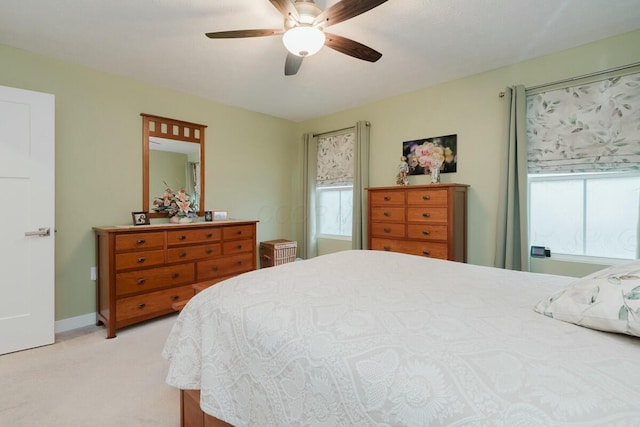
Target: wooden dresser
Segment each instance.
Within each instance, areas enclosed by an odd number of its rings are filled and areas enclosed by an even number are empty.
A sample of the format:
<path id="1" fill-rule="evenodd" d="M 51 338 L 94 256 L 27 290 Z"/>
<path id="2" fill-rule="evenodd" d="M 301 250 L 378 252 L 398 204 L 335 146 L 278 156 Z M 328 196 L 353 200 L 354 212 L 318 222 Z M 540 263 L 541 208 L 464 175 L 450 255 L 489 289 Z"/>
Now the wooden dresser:
<path id="1" fill-rule="evenodd" d="M 431 184 L 427 185 L 397 186 L 368 188 L 368 249 L 391 251 L 463 262 L 467 259 L 466 237 L 467 233 L 467 185 L 457 184 Z"/>
<path id="2" fill-rule="evenodd" d="M 202 222 L 189 224 L 174 224 L 115 227 L 95 227 L 97 258 L 97 324 L 104 324 L 107 329 L 107 338 L 115 337 L 117 329 L 172 312 L 172 304 L 178 301 L 189 300 L 194 294 L 193 284 L 205 282 L 209 284 L 249 271 L 256 269 L 256 221 L 231 221 Z"/>

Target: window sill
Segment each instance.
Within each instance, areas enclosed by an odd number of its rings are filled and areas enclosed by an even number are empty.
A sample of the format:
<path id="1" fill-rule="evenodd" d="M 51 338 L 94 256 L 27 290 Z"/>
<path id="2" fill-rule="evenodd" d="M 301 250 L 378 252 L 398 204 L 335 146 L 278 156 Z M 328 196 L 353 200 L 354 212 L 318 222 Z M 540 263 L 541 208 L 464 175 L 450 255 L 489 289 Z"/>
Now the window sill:
<path id="1" fill-rule="evenodd" d="M 333 235 L 325 234 L 319 234 L 321 235 L 317 235 L 317 239 L 335 240 L 346 241 L 352 241 L 352 237 L 350 236 Z"/>
<path id="2" fill-rule="evenodd" d="M 628 263 L 634 260 L 629 259 L 611 258 L 602 257 L 585 256 L 566 254 L 555 254 L 553 252 L 550 258 L 555 261 L 563 261 L 588 264 L 613 265 Z"/>

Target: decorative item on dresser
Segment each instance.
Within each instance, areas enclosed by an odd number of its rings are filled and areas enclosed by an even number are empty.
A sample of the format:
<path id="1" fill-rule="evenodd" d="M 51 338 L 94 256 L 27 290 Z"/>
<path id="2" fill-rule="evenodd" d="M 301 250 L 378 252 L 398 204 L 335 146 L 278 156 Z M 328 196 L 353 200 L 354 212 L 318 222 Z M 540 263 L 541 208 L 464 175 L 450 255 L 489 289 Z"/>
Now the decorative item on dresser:
<path id="1" fill-rule="evenodd" d="M 97 324 L 104 324 L 107 329 L 107 338 L 115 337 L 117 329 L 172 312 L 176 302 L 189 300 L 194 294 L 193 285 L 208 286 L 235 275 L 256 269 L 256 225 L 258 221 L 230 220 L 226 221 L 170 225 L 95 227 L 98 272 L 97 279 Z"/>
<path id="2" fill-rule="evenodd" d="M 467 206 L 467 184 L 429 184 L 398 187 L 368 187 L 368 248 L 374 250 L 384 250 L 462 262 L 466 262 Z"/>

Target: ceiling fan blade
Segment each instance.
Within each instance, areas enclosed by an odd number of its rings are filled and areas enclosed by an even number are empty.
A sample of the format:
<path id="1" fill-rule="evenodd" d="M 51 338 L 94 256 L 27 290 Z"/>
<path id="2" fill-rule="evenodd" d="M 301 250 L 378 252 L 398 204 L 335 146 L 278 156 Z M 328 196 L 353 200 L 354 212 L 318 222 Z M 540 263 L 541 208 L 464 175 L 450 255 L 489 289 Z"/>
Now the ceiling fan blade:
<path id="1" fill-rule="evenodd" d="M 286 20 L 291 18 L 297 22 L 299 21 L 299 15 L 293 4 L 291 0 L 269 0 L 272 4 L 283 16 Z"/>
<path id="2" fill-rule="evenodd" d="M 382 57 L 381 53 L 367 46 L 353 40 L 333 34 L 327 33 L 325 32 L 326 39 L 324 45 L 344 54 L 360 59 L 371 62 L 375 62 Z"/>
<path id="3" fill-rule="evenodd" d="M 285 76 L 289 76 L 297 74 L 300 67 L 304 58 L 293 54 L 288 52 L 285 63 Z"/>
<path id="4" fill-rule="evenodd" d="M 349 19 L 368 11 L 384 3 L 389 0 L 341 0 L 319 14 L 314 21 L 313 25 L 319 25 L 325 28 L 327 27 Z"/>
<path id="5" fill-rule="evenodd" d="M 257 37 L 278 35 L 284 33 L 284 30 L 280 29 L 252 29 L 250 30 L 236 30 L 230 31 L 212 32 L 206 33 L 206 36 L 213 39 L 236 38 Z"/>

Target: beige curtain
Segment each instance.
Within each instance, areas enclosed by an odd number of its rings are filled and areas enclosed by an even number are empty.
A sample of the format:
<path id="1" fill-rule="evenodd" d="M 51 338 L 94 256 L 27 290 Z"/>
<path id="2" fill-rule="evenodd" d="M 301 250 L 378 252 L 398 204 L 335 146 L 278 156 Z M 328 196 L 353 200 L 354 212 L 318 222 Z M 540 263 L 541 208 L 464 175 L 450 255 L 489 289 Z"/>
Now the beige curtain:
<path id="1" fill-rule="evenodd" d="M 315 192 L 317 169 L 317 138 L 311 133 L 303 134 L 303 153 L 302 206 L 303 217 L 302 228 L 302 241 L 298 248 L 298 256 L 304 259 L 309 259 L 317 256 L 316 227 L 315 211 L 316 207 Z"/>
<path id="2" fill-rule="evenodd" d="M 352 249 L 367 249 L 367 195 L 365 189 L 369 184 L 369 157 L 370 135 L 370 124 L 365 121 L 358 121 L 355 128 L 356 134 L 354 152 L 353 200 L 353 212 Z"/>
<path id="3" fill-rule="evenodd" d="M 519 85 L 511 88 L 507 88 L 505 97 L 506 103 L 505 109 L 507 128 L 500 181 L 496 239 L 496 247 L 494 263 L 496 267 L 516 270 L 529 271 L 528 234 L 527 183 L 527 146 L 526 123 L 526 98 L 524 86 Z"/>

